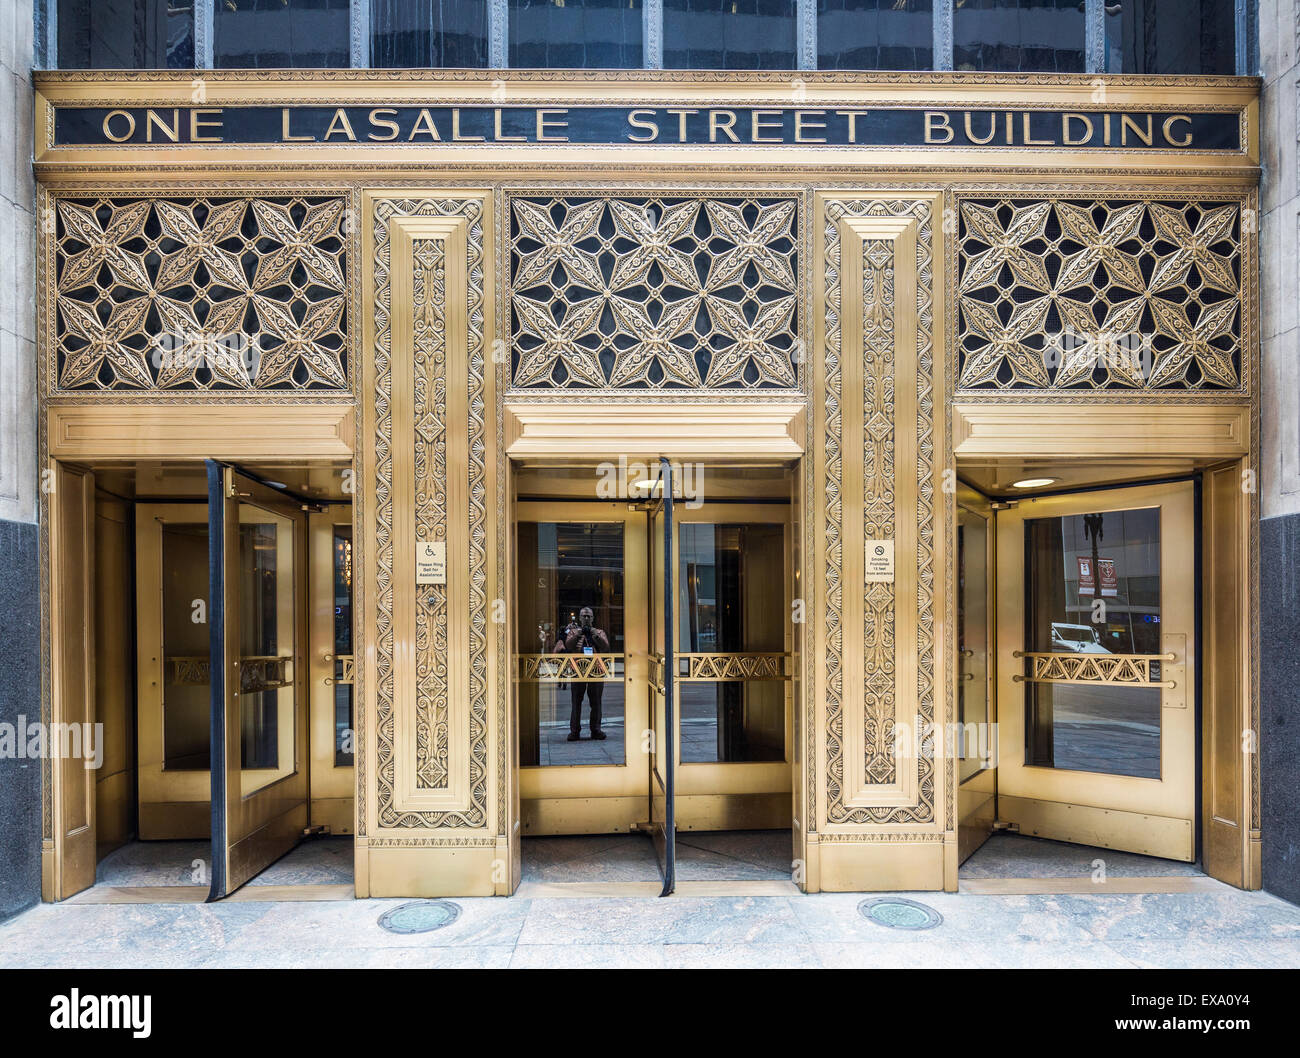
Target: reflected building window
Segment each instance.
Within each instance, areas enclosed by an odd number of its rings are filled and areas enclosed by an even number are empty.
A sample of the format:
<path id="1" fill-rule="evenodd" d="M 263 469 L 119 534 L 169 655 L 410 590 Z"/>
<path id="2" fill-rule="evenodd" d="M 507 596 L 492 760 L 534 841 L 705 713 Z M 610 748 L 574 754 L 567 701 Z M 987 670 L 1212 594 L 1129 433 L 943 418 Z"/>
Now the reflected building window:
<path id="1" fill-rule="evenodd" d="M 488 3 L 466 3 L 462 0 L 371 0 L 371 66 L 375 68 L 482 68 L 488 65 Z"/>
<path id="2" fill-rule="evenodd" d="M 1235 72 L 1235 6 L 1232 0 L 1105 0 L 1105 40 L 1107 73 L 1230 75 Z"/>
<path id="3" fill-rule="evenodd" d="M 603 69 L 640 68 L 643 64 L 643 23 L 642 0 L 509 0 L 509 65 L 514 68 L 580 68 Z"/>
<path id="4" fill-rule="evenodd" d="M 1082 0 L 955 0 L 953 20 L 954 69 L 970 71 L 1085 72 L 1085 6 Z"/>
<path id="5" fill-rule="evenodd" d="M 178 69 L 195 67 L 193 4 L 164 0 L 58 0 L 56 11 L 57 25 L 57 67 L 64 69 Z"/>
<path id="6" fill-rule="evenodd" d="M 933 0 L 818 0 L 817 15 L 818 68 L 834 70 L 897 70 L 926 71 L 933 66 Z"/>
<path id="7" fill-rule="evenodd" d="M 214 65 L 218 68 L 250 69 L 263 68 L 347 68 L 350 64 L 350 0 L 221 0 L 215 5 L 214 26 Z"/>
<path id="8" fill-rule="evenodd" d="M 664 67 L 670 69 L 794 69 L 796 64 L 795 0 L 664 0 Z"/>

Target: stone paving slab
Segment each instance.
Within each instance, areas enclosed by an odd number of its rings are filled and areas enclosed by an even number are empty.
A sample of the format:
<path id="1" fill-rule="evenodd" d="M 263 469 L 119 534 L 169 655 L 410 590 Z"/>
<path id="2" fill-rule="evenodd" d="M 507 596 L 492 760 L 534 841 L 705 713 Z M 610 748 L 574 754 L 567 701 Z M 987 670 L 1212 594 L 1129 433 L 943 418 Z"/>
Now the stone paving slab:
<path id="1" fill-rule="evenodd" d="M 999 896 L 937 893 L 906 893 L 941 913 L 943 924 L 926 931 L 890 930 L 863 919 L 856 909 L 867 894 L 819 894 L 789 897 L 457 899 L 461 915 L 445 928 L 426 934 L 391 934 L 377 925 L 381 913 L 404 902 L 393 899 L 307 903 L 267 902 L 153 905 L 127 904 L 40 905 L 0 925 L 0 967 L 636 967 L 1300 967 L 1300 908 L 1263 893 L 1247 893 L 1226 887 L 1211 893 Z"/>

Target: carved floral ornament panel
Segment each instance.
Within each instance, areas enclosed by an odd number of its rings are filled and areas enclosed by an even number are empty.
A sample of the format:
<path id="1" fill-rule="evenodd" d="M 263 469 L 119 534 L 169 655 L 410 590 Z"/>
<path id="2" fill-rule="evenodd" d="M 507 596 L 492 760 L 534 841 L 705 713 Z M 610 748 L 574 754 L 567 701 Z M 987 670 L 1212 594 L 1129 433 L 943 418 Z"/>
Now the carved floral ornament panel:
<path id="1" fill-rule="evenodd" d="M 1120 391 L 1235 390 L 1243 383 L 1243 246 L 1240 203 L 1066 199 L 1038 200 L 1004 198 L 961 200 L 958 257 L 958 388 L 965 390 L 1103 390 Z"/>
<path id="2" fill-rule="evenodd" d="M 508 207 L 511 245 L 508 306 L 513 386 L 523 388 L 658 389 L 797 389 L 800 384 L 798 219 L 799 201 L 795 196 L 679 195 L 646 196 L 510 197 Z"/>
<path id="3" fill-rule="evenodd" d="M 349 382 L 346 276 L 345 199 L 337 196 L 223 197 L 161 198 L 60 198 L 52 201 L 53 263 L 56 292 L 52 322 L 58 387 L 67 390 L 347 390 Z"/>

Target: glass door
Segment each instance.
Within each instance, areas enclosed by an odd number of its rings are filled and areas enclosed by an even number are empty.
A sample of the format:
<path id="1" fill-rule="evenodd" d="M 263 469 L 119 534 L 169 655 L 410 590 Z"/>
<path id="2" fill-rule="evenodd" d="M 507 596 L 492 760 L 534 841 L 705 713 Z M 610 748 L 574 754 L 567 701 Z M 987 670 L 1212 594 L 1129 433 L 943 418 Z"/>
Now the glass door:
<path id="1" fill-rule="evenodd" d="M 514 507 L 514 673 L 522 832 L 524 836 L 629 833 L 646 821 L 646 751 L 642 733 L 647 729 L 646 676 L 646 515 L 626 504 L 557 498 L 519 500 Z"/>
<path id="2" fill-rule="evenodd" d="M 228 895 L 299 843 L 308 824 L 308 791 L 306 757 L 307 715 L 301 648 L 305 641 L 305 517 L 300 505 L 228 466 L 208 461 L 210 598 L 212 827 L 213 867 L 209 900 Z"/>
<path id="3" fill-rule="evenodd" d="M 648 560 L 650 590 L 647 594 L 650 635 L 649 668 L 649 788 L 651 832 L 663 880 L 662 897 L 671 894 L 675 889 L 676 857 L 676 735 L 678 727 L 675 717 L 676 667 L 674 652 L 674 612 L 673 561 L 675 540 L 673 510 L 673 470 L 667 459 L 661 459 L 659 479 L 655 486 L 662 498 L 649 509 Z"/>
<path id="4" fill-rule="evenodd" d="M 1018 825 L 1022 833 L 1186 861 L 1195 859 L 1196 694 L 1196 595 L 1194 489 L 1190 481 L 1122 489 L 1023 499 L 997 518 L 999 759 L 998 764 L 998 815 Z"/>

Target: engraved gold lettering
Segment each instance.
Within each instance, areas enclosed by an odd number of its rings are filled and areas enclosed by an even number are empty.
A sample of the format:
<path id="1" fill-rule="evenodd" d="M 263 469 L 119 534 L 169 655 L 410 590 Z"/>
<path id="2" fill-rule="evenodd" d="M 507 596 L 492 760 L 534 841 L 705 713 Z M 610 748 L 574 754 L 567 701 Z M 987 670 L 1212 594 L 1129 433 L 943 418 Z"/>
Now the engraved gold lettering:
<path id="1" fill-rule="evenodd" d="M 334 134 L 341 134 L 350 141 L 355 142 L 356 137 L 344 108 L 336 108 L 335 114 L 323 137 L 327 142 Z"/>
<path id="2" fill-rule="evenodd" d="M 811 120 L 815 118 L 824 118 L 825 110 L 818 110 L 802 111 L 795 111 L 795 142 L 800 143 L 826 143 L 826 136 L 805 136 L 805 129 L 826 130 L 826 124 L 824 120 Z"/>
<path id="3" fill-rule="evenodd" d="M 485 137 L 478 135 L 462 135 L 460 128 L 460 107 L 452 109 L 452 140 L 456 142 L 483 142 Z"/>
<path id="4" fill-rule="evenodd" d="M 850 144 L 856 143 L 856 121 L 860 113 L 853 110 L 836 110 L 836 114 L 848 117 L 848 135 L 847 139 Z"/>
<path id="5" fill-rule="evenodd" d="M 567 129 L 568 125 L 567 120 L 558 120 L 549 115 L 567 115 L 567 108 L 554 108 L 550 109 L 538 109 L 536 116 L 537 142 L 569 142 L 568 134 L 552 136 L 547 133 L 547 128 Z"/>
<path id="6" fill-rule="evenodd" d="M 501 108 L 495 108 L 494 117 L 494 137 L 496 142 L 521 142 L 526 141 L 526 137 L 521 135 L 507 135 L 503 133 L 502 124 L 502 112 Z"/>
<path id="7" fill-rule="evenodd" d="M 179 109 L 172 109 L 172 122 L 169 127 L 162 117 L 152 109 L 148 109 L 146 116 L 146 139 L 149 143 L 154 141 L 153 134 L 154 127 L 157 126 L 162 135 L 172 142 L 179 142 Z"/>
<path id="8" fill-rule="evenodd" d="M 1146 115 L 1146 126 L 1145 131 L 1129 114 L 1122 114 L 1121 119 L 1121 145 L 1127 146 L 1127 137 L 1129 129 L 1133 131 L 1136 137 L 1141 140 L 1147 146 L 1152 146 L 1153 142 L 1152 117 L 1150 114 Z"/>
<path id="9" fill-rule="evenodd" d="M 368 119 L 372 127 L 376 127 L 386 129 L 388 134 L 382 135 L 372 132 L 367 135 L 370 140 L 383 142 L 396 139 L 400 131 L 398 123 L 390 118 L 397 116 L 397 110 L 390 108 L 376 108 L 369 111 Z"/>
<path id="10" fill-rule="evenodd" d="M 1068 145 L 1078 145 L 1086 143 L 1091 139 L 1094 131 L 1091 119 L 1084 114 L 1072 113 L 1063 113 L 1062 118 L 1062 143 Z M 1077 138 L 1071 136 L 1071 122 L 1078 122 L 1082 123 L 1085 131 Z"/>
<path id="11" fill-rule="evenodd" d="M 408 141 L 414 140 L 417 135 L 423 132 L 435 141 L 441 141 L 441 137 L 433 120 L 432 114 L 428 108 L 423 108 L 407 137 Z"/>
<path id="12" fill-rule="evenodd" d="M 698 113 L 697 109 L 687 108 L 666 108 L 666 113 L 677 115 L 679 120 L 679 134 L 678 143 L 686 143 L 686 119 L 687 115 Z"/>
<path id="13" fill-rule="evenodd" d="M 717 135 L 719 131 L 723 132 L 731 142 L 736 143 L 740 142 L 734 130 L 735 121 L 737 116 L 734 111 L 728 110 L 723 111 L 709 110 L 709 136 L 710 142 L 717 142 Z"/>
<path id="14" fill-rule="evenodd" d="M 657 123 L 642 115 L 654 116 L 654 110 L 638 109 L 630 112 L 628 116 L 628 123 L 631 128 L 638 129 L 648 133 L 648 135 L 634 135 L 629 133 L 628 138 L 629 142 L 653 142 L 659 138 L 659 128 Z"/>
<path id="15" fill-rule="evenodd" d="M 204 129 L 222 129 L 221 109 L 207 108 L 192 110 L 190 114 L 190 142 L 221 142 L 222 137 L 218 135 L 205 135 L 199 130 Z M 217 120 L 208 120 L 203 117 L 205 115 L 216 116 Z"/>
<path id="16" fill-rule="evenodd" d="M 1175 147 L 1188 147 L 1192 145 L 1191 119 L 1188 115 L 1178 114 L 1166 119 L 1161 128 L 1166 142 Z M 1184 122 L 1190 127 L 1184 136 L 1178 137 L 1173 136 L 1172 127 L 1174 122 Z"/>
<path id="17" fill-rule="evenodd" d="M 968 110 L 964 115 L 964 124 L 966 137 L 973 143 L 983 145 L 990 143 L 996 134 L 997 129 L 996 114 L 989 113 L 989 123 L 987 136 L 980 137 L 975 135 L 972 128 L 972 113 Z"/>
<path id="18" fill-rule="evenodd" d="M 315 138 L 310 135 L 296 135 L 291 132 L 290 127 L 290 108 L 282 108 L 282 140 L 286 142 L 299 141 L 311 141 Z"/>
<path id="19" fill-rule="evenodd" d="M 925 111 L 925 143 L 930 144 L 934 143 L 941 144 L 951 142 L 954 138 L 954 133 L 949 116 L 945 113 L 934 111 Z M 937 135 L 943 133 L 942 138 Z"/>
<path id="20" fill-rule="evenodd" d="M 1031 112 L 1024 112 L 1022 115 L 1023 144 L 1031 146 L 1039 145 L 1044 146 L 1054 145 L 1054 141 L 1049 139 L 1033 139 L 1031 136 Z"/>
<path id="21" fill-rule="evenodd" d="M 124 110 L 113 110 L 106 115 L 103 121 L 103 132 L 106 138 L 118 143 L 126 141 L 135 134 L 136 124 L 134 117 L 128 112 Z M 111 128 L 111 123 L 115 117 L 126 118 L 127 128 L 125 133 L 119 136 L 114 134 Z"/>
<path id="22" fill-rule="evenodd" d="M 771 110 L 753 110 L 751 118 L 751 143 L 781 143 L 781 137 L 764 135 L 763 133 L 774 129 L 778 131 L 783 127 L 780 118 L 780 112 Z M 776 121 L 770 120 L 776 117 Z"/>

